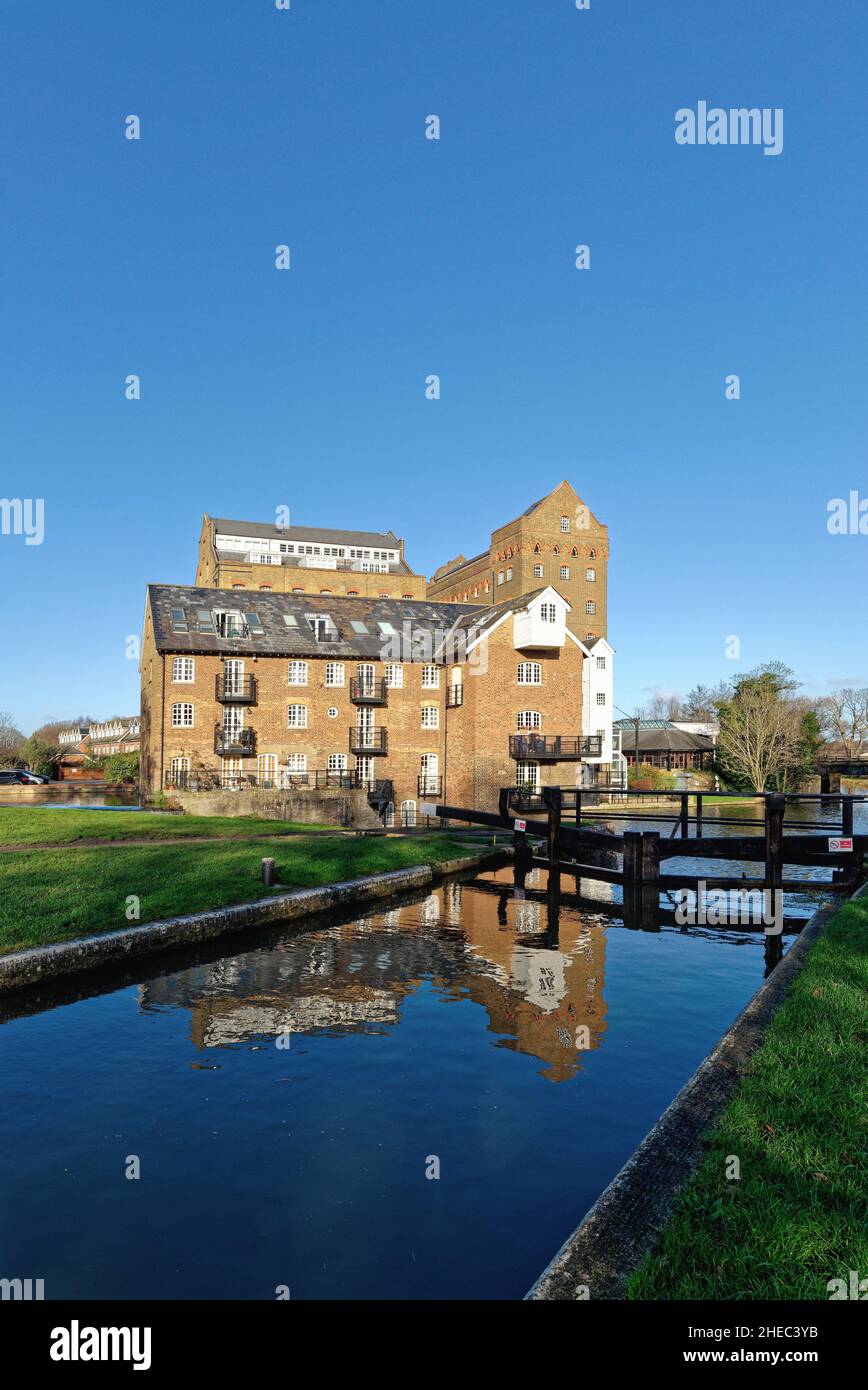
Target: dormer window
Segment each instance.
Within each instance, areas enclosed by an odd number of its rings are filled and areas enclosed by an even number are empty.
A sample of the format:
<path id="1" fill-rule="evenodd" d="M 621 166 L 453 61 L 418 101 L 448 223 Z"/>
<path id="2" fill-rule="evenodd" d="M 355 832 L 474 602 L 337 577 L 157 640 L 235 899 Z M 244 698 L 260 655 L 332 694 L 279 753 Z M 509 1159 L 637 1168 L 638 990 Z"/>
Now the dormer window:
<path id="1" fill-rule="evenodd" d="M 312 629 L 316 642 L 334 641 L 338 639 L 338 633 L 329 615 L 305 614 L 306 619 Z"/>

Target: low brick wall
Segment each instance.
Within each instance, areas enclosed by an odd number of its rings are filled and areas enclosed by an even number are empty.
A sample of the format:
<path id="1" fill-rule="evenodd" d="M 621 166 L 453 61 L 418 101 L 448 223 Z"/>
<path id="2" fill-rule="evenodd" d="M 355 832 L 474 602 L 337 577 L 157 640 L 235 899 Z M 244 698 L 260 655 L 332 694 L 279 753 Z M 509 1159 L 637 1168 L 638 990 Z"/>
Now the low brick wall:
<path id="1" fill-rule="evenodd" d="M 423 890 L 450 873 L 495 867 L 509 859 L 509 851 L 490 851 L 445 862 L 433 869 L 424 865 L 362 877 L 316 888 L 290 890 L 267 899 L 176 917 L 99 935 L 13 952 L 0 956 L 0 994 L 107 965 L 123 963 L 182 946 L 193 945 L 250 927 L 302 919 L 337 910 L 350 910 L 403 893 Z"/>
<path id="2" fill-rule="evenodd" d="M 216 790 L 212 792 L 171 792 L 170 799 L 189 814 L 206 816 L 239 817 L 256 816 L 269 819 L 346 826 L 354 828 L 382 828 L 382 822 L 370 805 L 365 789 L 272 790 L 252 788 L 248 790 Z"/>

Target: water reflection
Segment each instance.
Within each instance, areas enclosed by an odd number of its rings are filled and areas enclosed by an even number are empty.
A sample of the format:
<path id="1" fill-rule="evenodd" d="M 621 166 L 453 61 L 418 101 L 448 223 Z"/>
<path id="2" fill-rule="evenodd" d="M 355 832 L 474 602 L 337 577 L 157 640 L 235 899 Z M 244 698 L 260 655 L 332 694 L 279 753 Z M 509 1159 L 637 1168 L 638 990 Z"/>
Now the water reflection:
<path id="1" fill-rule="evenodd" d="M 550 1081 L 566 1080 L 582 1067 L 582 1053 L 598 1048 L 606 1028 L 605 979 L 605 920 L 562 909 L 557 942 L 536 945 L 529 938 L 544 931 L 547 911 L 541 903 L 513 898 L 510 870 L 487 875 L 478 886 L 452 882 L 420 902 L 302 936 L 295 934 L 264 949 L 194 967 L 140 985 L 140 999 L 143 1009 L 180 1008 L 190 1011 L 190 1039 L 198 1049 L 218 1048 L 286 1034 L 376 1032 L 397 1025 L 404 1000 L 429 980 L 444 999 L 470 999 L 487 1011 L 489 1031 L 498 1035 L 499 1045 L 539 1059 Z M 537 870 L 527 878 L 538 884 Z M 497 884 L 503 892 L 485 891 Z"/>

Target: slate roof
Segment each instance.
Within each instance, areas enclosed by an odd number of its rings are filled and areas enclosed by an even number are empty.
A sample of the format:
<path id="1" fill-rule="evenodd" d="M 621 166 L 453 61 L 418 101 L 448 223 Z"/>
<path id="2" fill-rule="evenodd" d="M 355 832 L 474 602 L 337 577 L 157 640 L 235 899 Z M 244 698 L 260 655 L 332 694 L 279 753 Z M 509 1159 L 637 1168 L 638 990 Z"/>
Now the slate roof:
<path id="1" fill-rule="evenodd" d="M 288 541 L 316 542 L 341 545 L 399 550 L 400 542 L 393 532 L 382 533 L 299 526 L 281 527 L 271 523 L 261 523 L 212 518 L 217 534 L 221 534 Z"/>
<path id="2" fill-rule="evenodd" d="M 413 600 L 232 590 L 151 584 L 147 590 L 157 649 L 163 652 L 200 654 L 306 656 L 382 659 L 383 649 L 391 634 L 383 632 L 377 623 L 389 623 L 397 636 L 412 643 L 414 633 L 427 643 L 428 650 L 460 622 L 471 626 L 474 613 L 488 624 L 507 604 L 494 610 L 487 606 Z M 216 610 L 256 615 L 258 624 L 249 623 L 247 636 L 220 637 L 209 618 L 210 631 L 201 631 L 197 609 L 210 615 Z M 333 641 L 318 641 L 306 617 L 309 613 L 330 617 L 337 632 Z M 183 611 L 186 631 L 173 622 L 172 609 Z M 352 621 L 365 622 L 368 632 L 355 632 Z M 286 616 L 296 619 L 294 626 L 285 623 Z"/>
<path id="3" fill-rule="evenodd" d="M 640 755 L 644 752 L 689 752 L 710 751 L 714 750 L 714 742 L 710 736 L 691 734 L 671 726 L 644 728 L 640 725 L 638 736 L 638 750 Z M 622 736 L 622 752 L 627 753 L 635 751 L 637 745 L 635 725 L 631 726 L 627 721 L 618 721 Z"/>

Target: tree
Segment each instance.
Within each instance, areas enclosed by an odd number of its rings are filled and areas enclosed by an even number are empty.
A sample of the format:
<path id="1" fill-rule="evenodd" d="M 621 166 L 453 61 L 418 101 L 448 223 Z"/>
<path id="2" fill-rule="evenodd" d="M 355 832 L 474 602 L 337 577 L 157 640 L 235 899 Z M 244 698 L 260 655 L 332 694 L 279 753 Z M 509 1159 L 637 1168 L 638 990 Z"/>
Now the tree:
<path id="1" fill-rule="evenodd" d="M 811 713 L 809 703 L 794 696 L 797 685 L 793 672 L 781 663 L 773 662 L 757 668 L 733 682 L 731 698 L 719 704 L 720 732 L 717 745 L 717 756 L 721 771 L 728 781 L 759 791 L 775 788 L 784 789 L 803 775 L 819 732 L 815 720 L 812 728 L 808 717 Z"/>
<path id="2" fill-rule="evenodd" d="M 681 699 L 677 694 L 657 692 L 648 703 L 648 717 L 655 719 L 665 719 L 673 721 L 682 717 L 682 706 Z"/>
<path id="3" fill-rule="evenodd" d="M 719 714 L 719 706 L 731 699 L 732 687 L 728 682 L 722 681 L 716 686 L 706 686 L 698 683 L 688 694 L 682 704 L 680 718 L 686 721 L 701 722 L 717 722 Z"/>
<path id="4" fill-rule="evenodd" d="M 847 759 L 859 757 L 868 742 L 868 688 L 858 688 L 846 687 L 835 691 L 818 701 L 816 707 L 820 730 L 825 737 L 840 744 L 843 756 Z"/>
<path id="5" fill-rule="evenodd" d="M 20 749 L 25 740 L 23 733 L 15 726 L 12 716 L 7 712 L 0 711 L 0 765 L 5 767 L 14 766 L 20 761 Z"/>
<path id="6" fill-rule="evenodd" d="M 35 733 L 23 743 L 19 751 L 21 760 L 33 772 L 52 777 L 56 775 L 57 766 L 64 752 L 61 748 L 38 737 Z"/>
<path id="7" fill-rule="evenodd" d="M 50 718 L 35 730 L 32 736 L 52 745 L 57 744 L 59 733 L 64 729 L 82 726 L 86 727 L 94 721 L 87 716 L 80 716 L 67 719 Z"/>

